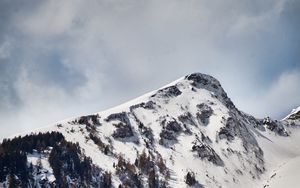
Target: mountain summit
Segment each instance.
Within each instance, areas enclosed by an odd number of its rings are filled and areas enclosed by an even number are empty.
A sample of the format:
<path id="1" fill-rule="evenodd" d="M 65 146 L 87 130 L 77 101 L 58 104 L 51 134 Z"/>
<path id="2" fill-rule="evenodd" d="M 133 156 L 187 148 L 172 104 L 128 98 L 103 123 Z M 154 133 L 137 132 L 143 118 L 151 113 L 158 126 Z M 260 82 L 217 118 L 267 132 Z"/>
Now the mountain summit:
<path id="1" fill-rule="evenodd" d="M 23 187 L 188 187 L 274 187 L 285 184 L 282 179 L 292 184 L 297 178 L 288 173 L 296 164 L 300 164 L 300 148 L 298 144 L 300 133 L 299 110 L 289 115 L 284 120 L 258 119 L 237 109 L 224 90 L 218 80 L 208 75 L 197 73 L 186 76 L 158 90 L 154 91 L 114 108 L 94 114 L 79 117 L 59 122 L 51 127 L 46 128 L 11 139 L 4 139 L 0 147 L 0 187 L 10 186 Z"/>

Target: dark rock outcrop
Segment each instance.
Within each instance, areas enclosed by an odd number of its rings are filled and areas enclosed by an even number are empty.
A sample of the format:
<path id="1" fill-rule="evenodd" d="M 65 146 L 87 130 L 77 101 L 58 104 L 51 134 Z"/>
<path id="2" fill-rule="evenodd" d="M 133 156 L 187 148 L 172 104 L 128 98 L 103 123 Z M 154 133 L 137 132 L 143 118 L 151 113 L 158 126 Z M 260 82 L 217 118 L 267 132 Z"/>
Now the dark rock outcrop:
<path id="1" fill-rule="evenodd" d="M 173 132 L 165 129 L 164 128 L 160 134 L 160 138 L 161 138 L 160 142 L 161 144 L 165 143 L 163 141 L 164 139 L 169 140 L 176 140 L 176 134 Z"/>
<path id="2" fill-rule="evenodd" d="M 162 121 L 163 128 L 160 134 L 160 139 L 159 143 L 166 146 L 169 140 L 170 141 L 177 141 L 177 138 L 178 134 L 182 131 L 182 127 L 175 119 L 167 122 L 166 120 Z"/>
<path id="3" fill-rule="evenodd" d="M 201 124 L 206 125 L 210 122 L 208 121 L 210 116 L 212 115 L 213 111 L 211 107 L 204 103 L 200 103 L 202 104 L 198 104 L 197 107 L 198 108 L 200 112 L 199 112 L 195 115 L 197 115 L 198 122 L 199 121 Z"/>
<path id="4" fill-rule="evenodd" d="M 225 127 L 221 127 L 220 131 L 219 131 L 218 135 L 220 139 L 228 139 L 226 140 L 230 141 L 234 140 L 235 135 L 236 135 L 235 131 L 235 127 L 236 125 L 234 119 L 231 117 L 230 116 L 227 120 Z"/>
<path id="5" fill-rule="evenodd" d="M 203 143 L 210 144 L 212 143 L 211 139 L 207 136 L 205 135 L 201 132 L 201 140 Z"/>
<path id="6" fill-rule="evenodd" d="M 123 112 L 119 113 L 111 114 L 104 120 L 108 122 L 116 120 L 123 122 L 125 124 L 130 126 L 130 121 L 126 112 Z"/>
<path id="7" fill-rule="evenodd" d="M 165 130 L 171 131 L 176 133 L 180 133 L 178 132 L 182 131 L 182 128 L 179 123 L 175 120 L 172 121 L 168 122 L 167 121 L 165 128 L 167 129 Z"/>
<path id="8" fill-rule="evenodd" d="M 99 118 L 98 115 L 89 115 L 87 116 L 82 116 L 78 119 L 78 123 L 80 124 L 84 124 L 89 126 L 94 125 L 100 125 L 100 123 L 98 119 Z"/>
<path id="9" fill-rule="evenodd" d="M 197 152 L 198 156 L 199 157 L 203 160 L 204 159 L 206 159 L 214 164 L 219 166 L 223 166 L 224 164 L 223 160 L 220 157 L 214 150 L 214 149 L 209 146 L 209 145 L 202 143 L 198 141 L 195 141 L 192 147 L 192 151 L 195 152 Z"/>
<path id="10" fill-rule="evenodd" d="M 197 125 L 194 120 L 194 118 L 190 112 L 187 112 L 183 114 L 178 117 L 178 120 L 184 124 L 194 125 L 195 126 Z"/>
<path id="11" fill-rule="evenodd" d="M 191 85 L 196 88 L 201 89 L 206 89 L 209 91 L 213 92 L 214 95 L 219 99 L 220 99 L 223 104 L 230 109 L 235 109 L 235 106 L 227 95 L 225 91 L 223 89 L 219 81 L 213 77 L 209 75 L 198 73 L 194 73 L 189 75 L 188 75 L 184 78 L 187 80 L 191 81 Z"/>
<path id="12" fill-rule="evenodd" d="M 278 120 L 273 120 L 268 117 L 263 120 L 263 124 L 266 125 L 266 128 L 280 135 L 281 136 L 287 136 L 289 135 L 283 126 L 283 124 L 282 123 L 277 121 Z"/>
<path id="13" fill-rule="evenodd" d="M 178 89 L 176 85 L 172 86 L 170 86 L 162 89 L 160 90 L 155 94 L 150 97 L 153 97 L 159 95 L 159 96 L 168 97 L 176 97 L 180 95 L 181 95 L 182 92 Z"/>
<path id="14" fill-rule="evenodd" d="M 192 85 L 198 88 L 199 88 L 199 85 L 209 85 L 209 84 L 214 86 L 214 88 L 220 87 L 221 86 L 217 80 L 211 76 L 205 74 L 197 73 L 192 73 L 194 74 L 187 75 L 185 78 L 188 80 L 192 81 Z"/>
<path id="15" fill-rule="evenodd" d="M 115 124 L 115 128 L 116 127 L 118 128 L 113 132 L 112 136 L 115 138 L 119 138 L 120 139 L 134 136 L 133 130 L 132 129 L 130 125 L 122 123 L 118 123 L 120 124 Z"/>
<path id="16" fill-rule="evenodd" d="M 297 112 L 292 114 L 287 118 L 290 120 L 300 120 L 300 111 Z"/>
<path id="17" fill-rule="evenodd" d="M 155 102 L 151 101 L 150 101 L 146 102 L 147 103 L 143 102 L 135 105 L 130 106 L 130 110 L 131 112 L 135 109 L 138 108 L 151 109 L 149 110 L 154 109 L 155 109 Z"/>

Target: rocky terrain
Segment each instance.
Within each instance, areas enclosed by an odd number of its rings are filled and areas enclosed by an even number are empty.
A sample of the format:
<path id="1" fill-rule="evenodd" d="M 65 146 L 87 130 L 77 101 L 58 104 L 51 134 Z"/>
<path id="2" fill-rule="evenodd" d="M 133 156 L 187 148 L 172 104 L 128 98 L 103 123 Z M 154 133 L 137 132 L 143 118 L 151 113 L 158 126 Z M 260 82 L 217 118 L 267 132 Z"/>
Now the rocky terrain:
<path id="1" fill-rule="evenodd" d="M 154 91 L 114 108 L 90 115 L 83 116 L 62 121 L 52 126 L 38 130 L 9 139 L 4 139 L 0 147 L 0 187 L 151 187 L 275 187 L 279 185 L 285 185 L 283 181 L 296 182 L 297 178 L 289 175 L 289 169 L 295 174 L 295 163 L 300 165 L 300 149 L 298 145 L 300 138 L 300 108 L 294 110 L 284 120 L 274 120 L 268 117 L 264 119 L 258 119 L 237 109 L 224 90 L 218 80 L 208 75 L 197 73 L 186 76 L 158 90 Z"/>

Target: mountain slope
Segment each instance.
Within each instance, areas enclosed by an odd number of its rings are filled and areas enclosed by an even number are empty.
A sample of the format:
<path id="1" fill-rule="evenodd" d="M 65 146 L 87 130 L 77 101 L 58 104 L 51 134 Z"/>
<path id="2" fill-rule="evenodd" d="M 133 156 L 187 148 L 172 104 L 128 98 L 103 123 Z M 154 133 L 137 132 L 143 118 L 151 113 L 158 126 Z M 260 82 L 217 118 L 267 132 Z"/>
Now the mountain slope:
<path id="1" fill-rule="evenodd" d="M 268 186 L 273 172 L 281 163 L 299 156 L 300 150 L 297 145 L 297 139 L 299 120 L 298 116 L 292 115 L 281 121 L 266 119 L 257 119 L 238 110 L 234 105 L 216 79 L 208 75 L 196 73 L 182 78 L 156 91 L 151 92 L 136 99 L 114 108 L 91 115 L 80 117 L 59 122 L 54 126 L 35 131 L 34 133 L 40 133 L 56 132 L 64 137 L 51 144 L 42 144 L 41 150 L 34 147 L 33 151 L 26 151 L 28 164 L 33 161 L 34 170 L 40 166 L 36 161 L 44 161 L 42 172 L 32 181 L 38 185 L 59 186 L 63 182 L 69 185 L 88 187 L 117 187 L 121 185 L 129 187 L 185 187 L 190 185 L 196 187 L 259 187 Z M 50 161 L 54 149 L 69 148 L 70 153 L 76 153 L 70 161 L 70 168 L 62 169 L 55 175 L 53 167 Z M 89 176 L 81 175 L 81 170 L 74 170 L 85 161 L 91 167 Z M 3 184 L 8 184 L 11 173 L 6 173 L 7 177 Z M 65 173 L 65 179 L 59 180 L 58 176 Z M 58 159 L 64 155 L 58 152 Z M 78 148 L 71 144 L 78 143 Z M 71 162 L 78 158 L 76 164 Z"/>
<path id="2" fill-rule="evenodd" d="M 295 116 L 295 115 L 299 113 L 300 107 L 296 108 L 280 122 L 289 130 L 290 136 L 284 138 L 280 137 L 275 137 L 272 135 L 265 134 L 270 140 L 266 142 L 266 139 L 261 139 L 260 145 L 263 145 L 265 156 L 268 160 L 267 169 L 268 167 L 268 178 L 264 182 L 264 187 L 269 187 L 273 188 L 282 187 L 298 187 L 299 177 L 299 171 L 300 159 L 299 161 L 300 153 L 300 147 L 298 143 L 300 142 L 300 132 L 299 128 L 300 122 L 300 118 Z"/>

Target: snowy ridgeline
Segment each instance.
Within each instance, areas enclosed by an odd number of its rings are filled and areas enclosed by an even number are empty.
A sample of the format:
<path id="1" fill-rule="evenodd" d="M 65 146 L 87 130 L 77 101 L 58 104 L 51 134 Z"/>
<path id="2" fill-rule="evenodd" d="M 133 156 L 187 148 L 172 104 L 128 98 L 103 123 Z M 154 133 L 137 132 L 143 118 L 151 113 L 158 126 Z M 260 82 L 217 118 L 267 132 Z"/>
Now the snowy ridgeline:
<path id="1" fill-rule="evenodd" d="M 289 160 L 300 161 L 295 159 L 300 155 L 300 148 L 297 144 L 299 136 L 299 111 L 295 110 L 283 120 L 279 121 L 268 118 L 262 119 L 257 119 L 238 110 L 230 100 L 218 81 L 214 78 L 205 74 L 195 73 L 180 79 L 158 90 L 147 94 L 117 107 L 105 111 L 60 122 L 53 126 L 36 131 L 30 136 L 4 141 L 0 147 L 0 188 L 13 184 L 26 187 L 35 186 L 53 187 L 57 186 L 94 187 L 183 187 L 191 186 L 196 187 L 268 187 L 274 186 L 273 181 L 281 181 L 273 175 L 276 170 L 282 174 L 288 173 L 285 165 Z M 18 151 L 18 157 L 22 158 L 24 168 L 20 169 L 15 167 L 13 162 L 5 161 L 14 151 Z M 30 144 L 16 144 L 25 141 Z M 280 165 L 285 167 L 281 172 Z"/>

